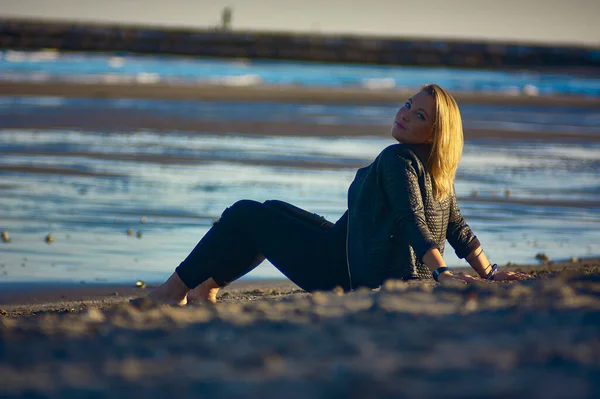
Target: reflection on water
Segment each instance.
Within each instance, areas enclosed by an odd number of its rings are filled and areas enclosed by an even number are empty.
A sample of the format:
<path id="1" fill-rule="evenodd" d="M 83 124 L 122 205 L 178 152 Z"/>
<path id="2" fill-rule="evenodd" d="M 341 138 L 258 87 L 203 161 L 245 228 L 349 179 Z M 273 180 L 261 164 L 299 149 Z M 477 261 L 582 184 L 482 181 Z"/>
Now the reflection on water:
<path id="1" fill-rule="evenodd" d="M 96 132 L 0 130 L 0 229 L 10 232 L 12 243 L 0 243 L 0 281 L 41 279 L 119 281 L 142 278 L 149 281 L 160 281 L 182 260 L 225 208 L 240 199 L 281 199 L 335 220 L 345 211 L 347 188 L 357 168 L 369 163 L 392 140 L 379 138 L 303 137 L 273 137 L 145 132 L 128 134 Z M 532 263 L 537 252 L 544 252 L 554 259 L 598 254 L 600 211 L 600 144 L 487 141 L 473 141 L 466 144 L 456 183 L 462 211 L 494 261 L 503 264 L 507 262 Z M 257 277 L 279 277 L 279 273 L 270 265 L 263 264 L 250 275 Z M 446 253 L 449 265 L 461 264 L 449 246 Z M 43 239 L 51 231 L 56 241 L 49 246 Z"/>

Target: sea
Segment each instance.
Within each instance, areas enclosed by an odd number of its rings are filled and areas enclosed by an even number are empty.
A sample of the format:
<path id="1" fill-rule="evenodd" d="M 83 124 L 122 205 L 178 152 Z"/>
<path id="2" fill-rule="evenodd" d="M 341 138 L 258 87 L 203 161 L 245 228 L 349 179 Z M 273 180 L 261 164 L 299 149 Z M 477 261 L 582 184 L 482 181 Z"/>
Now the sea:
<path id="1" fill-rule="evenodd" d="M 217 102 L 161 100 L 4 96 L 0 97 L 0 152 L 0 230 L 7 233 L 0 245 L 0 282 L 71 282 L 84 284 L 145 281 L 152 284 L 166 279 L 227 207 L 241 199 L 286 201 L 335 221 L 345 212 L 347 189 L 358 168 L 369 164 L 393 139 L 379 135 L 322 137 L 310 132 L 310 124 L 343 125 L 355 123 L 379 129 L 390 124 L 398 106 L 387 104 L 347 105 L 251 102 Z M 522 133 L 522 139 L 467 139 L 456 179 L 456 190 L 462 214 L 478 236 L 489 258 L 496 263 L 535 264 L 542 254 L 552 260 L 599 256 L 600 234 L 600 109 L 569 105 L 564 107 L 461 105 L 464 126 Z M 416 89 L 428 82 L 438 83 L 455 92 L 462 92 L 600 97 L 600 76 L 553 72 L 480 70 L 270 61 L 230 60 L 120 54 L 65 53 L 53 50 L 30 52 L 0 50 L 0 80 L 42 82 L 204 83 L 239 86 L 271 85 L 286 86 L 359 87 L 365 89 Z M 61 128 L 16 128 L 6 121 L 16 118 L 52 117 L 57 122 L 90 110 L 106 116 L 115 111 L 142 113 L 166 118 L 194 118 L 198 120 L 276 123 L 280 126 L 297 123 L 308 128 L 304 135 L 273 135 L 141 129 L 125 131 Z M 526 135 L 531 132 L 556 133 L 572 132 L 591 139 L 534 141 Z M 283 275 L 267 261 L 243 278 L 279 278 Z M 445 258 L 450 266 L 467 266 L 447 244 Z"/>

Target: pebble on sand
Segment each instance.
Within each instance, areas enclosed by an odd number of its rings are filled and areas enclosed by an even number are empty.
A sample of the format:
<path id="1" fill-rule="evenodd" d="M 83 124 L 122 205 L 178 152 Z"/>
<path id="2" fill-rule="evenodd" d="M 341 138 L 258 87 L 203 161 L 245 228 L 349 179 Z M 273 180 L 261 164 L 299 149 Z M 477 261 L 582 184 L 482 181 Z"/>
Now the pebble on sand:
<path id="1" fill-rule="evenodd" d="M 8 232 L 6 231 L 2 231 L 1 236 L 3 242 L 7 243 L 11 242 L 11 239 Z"/>
<path id="2" fill-rule="evenodd" d="M 136 235 L 136 236 L 138 239 L 142 238 L 142 232 L 140 231 L 138 231 Z"/>
<path id="3" fill-rule="evenodd" d="M 52 233 L 48 233 L 50 234 L 46 235 L 45 240 L 46 243 L 50 244 L 54 242 L 54 238 Z"/>
<path id="4" fill-rule="evenodd" d="M 129 236 L 133 236 L 135 233 L 133 229 L 132 228 L 128 228 L 130 229 L 127 229 L 127 235 Z"/>
<path id="5" fill-rule="evenodd" d="M 139 281 L 136 281 L 135 286 L 138 288 L 145 288 L 146 286 L 145 282 L 141 280 L 137 280 Z"/>
<path id="6" fill-rule="evenodd" d="M 535 255 L 535 259 L 543 263 L 545 263 L 549 261 L 550 259 L 547 254 L 543 253 L 539 253 Z"/>

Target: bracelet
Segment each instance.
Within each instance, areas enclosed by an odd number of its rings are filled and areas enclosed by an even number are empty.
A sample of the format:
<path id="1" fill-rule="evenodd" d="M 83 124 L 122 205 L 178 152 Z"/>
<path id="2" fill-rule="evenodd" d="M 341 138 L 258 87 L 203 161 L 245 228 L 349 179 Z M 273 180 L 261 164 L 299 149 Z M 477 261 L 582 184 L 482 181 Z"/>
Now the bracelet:
<path id="1" fill-rule="evenodd" d="M 481 248 L 480 252 L 472 258 L 471 259 L 467 259 L 468 262 L 470 262 L 476 259 L 483 253 L 483 249 Z"/>
<path id="2" fill-rule="evenodd" d="M 433 271 L 432 275 L 435 281 L 438 282 L 439 282 L 438 278 L 440 274 L 441 274 L 447 271 L 451 271 L 450 270 L 448 267 L 444 266 L 442 267 L 440 267 Z"/>
<path id="3" fill-rule="evenodd" d="M 495 275 L 497 272 L 498 268 L 497 264 L 491 264 L 488 266 L 492 266 L 492 268 L 485 278 L 488 280 L 494 280 L 495 276 Z"/>

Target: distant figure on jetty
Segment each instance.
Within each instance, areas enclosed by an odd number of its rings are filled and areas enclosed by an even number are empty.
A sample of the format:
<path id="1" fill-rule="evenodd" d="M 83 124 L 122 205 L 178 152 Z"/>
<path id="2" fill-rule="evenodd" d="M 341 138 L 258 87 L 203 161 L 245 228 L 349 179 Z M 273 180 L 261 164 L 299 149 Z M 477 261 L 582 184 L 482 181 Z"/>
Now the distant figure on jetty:
<path id="1" fill-rule="evenodd" d="M 454 179 L 463 148 L 463 135 L 461 115 L 455 99 L 438 85 L 425 85 L 398 110 L 392 121 L 391 135 L 399 142 L 384 149 L 369 166 L 359 169 L 348 190 L 348 209 L 338 221 L 333 223 L 320 216 L 280 201 L 257 202 L 250 200 L 240 200 L 227 209 L 166 282 L 149 294 L 150 299 L 160 302 L 183 305 L 189 301 L 215 301 L 219 289 L 249 272 L 266 258 L 293 282 L 306 291 L 329 290 L 339 286 L 347 291 L 362 287 L 378 288 L 386 279 L 402 279 L 433 278 L 439 282 L 452 281 L 467 283 L 479 280 L 513 280 L 526 278 L 526 274 L 498 271 L 485 255 L 479 241 L 460 213 L 454 190 Z M 451 244 L 459 258 L 465 258 L 481 278 L 453 273 L 446 265 L 442 256 L 446 239 Z"/>

